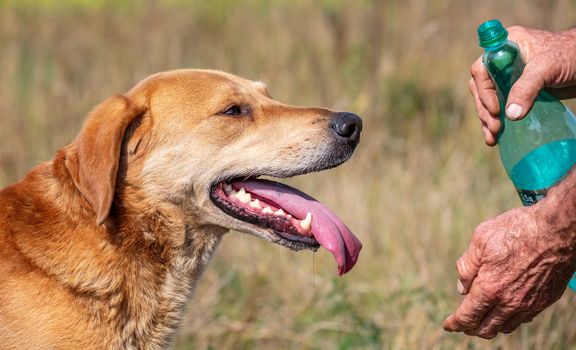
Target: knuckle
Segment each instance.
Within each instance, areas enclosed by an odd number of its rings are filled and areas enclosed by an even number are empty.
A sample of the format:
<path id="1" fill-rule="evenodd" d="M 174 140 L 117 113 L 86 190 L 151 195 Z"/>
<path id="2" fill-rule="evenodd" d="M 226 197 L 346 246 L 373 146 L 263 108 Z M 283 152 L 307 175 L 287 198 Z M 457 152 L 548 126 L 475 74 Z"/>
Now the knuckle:
<path id="1" fill-rule="evenodd" d="M 486 126 L 488 126 L 490 125 L 493 118 L 492 117 L 489 112 L 489 111 L 482 107 L 478 106 L 478 116 L 481 121 L 485 122 Z"/>
<path id="2" fill-rule="evenodd" d="M 474 328 L 477 324 L 477 320 L 471 315 L 459 313 L 460 314 L 455 315 L 457 319 L 457 321 L 463 328 L 467 329 Z"/>
<path id="3" fill-rule="evenodd" d="M 481 103 L 477 103 L 476 106 L 478 118 L 483 122 L 483 126 L 489 127 L 488 126 L 492 121 L 493 118 L 488 110 Z"/>
<path id="4" fill-rule="evenodd" d="M 482 63 L 479 59 L 472 64 L 472 65 L 470 69 L 470 73 L 473 78 L 472 79 L 473 81 L 474 77 L 475 77 L 482 73 L 484 68 Z"/>
<path id="5" fill-rule="evenodd" d="M 500 129 L 501 128 L 500 121 L 496 120 L 489 115 L 484 117 L 486 120 L 488 129 L 494 134 L 498 133 L 498 132 Z"/>
<path id="6" fill-rule="evenodd" d="M 478 332 L 477 331 L 477 336 L 484 339 L 492 339 L 496 337 L 498 333 L 490 329 L 491 330 L 487 330 L 483 329 Z"/>
<path id="7" fill-rule="evenodd" d="M 494 284 L 484 284 L 481 293 L 481 295 L 484 299 L 489 300 L 495 300 L 499 294 L 499 290 L 498 285 Z"/>
<path id="8" fill-rule="evenodd" d="M 507 314 L 526 311 L 525 306 L 523 299 L 515 294 L 511 295 L 510 293 L 506 293 L 499 298 L 500 302 L 500 307 L 502 311 Z"/>
<path id="9" fill-rule="evenodd" d="M 533 89 L 532 84 L 532 83 L 525 80 L 517 83 L 513 86 L 513 90 L 511 94 L 523 96 L 531 94 Z"/>
<path id="10" fill-rule="evenodd" d="M 510 96 L 522 99 L 530 99 L 535 97 L 540 89 L 545 86 L 545 80 L 544 76 L 551 75 L 544 72 L 527 72 L 523 78 L 518 80 L 513 86 L 510 92 Z"/>

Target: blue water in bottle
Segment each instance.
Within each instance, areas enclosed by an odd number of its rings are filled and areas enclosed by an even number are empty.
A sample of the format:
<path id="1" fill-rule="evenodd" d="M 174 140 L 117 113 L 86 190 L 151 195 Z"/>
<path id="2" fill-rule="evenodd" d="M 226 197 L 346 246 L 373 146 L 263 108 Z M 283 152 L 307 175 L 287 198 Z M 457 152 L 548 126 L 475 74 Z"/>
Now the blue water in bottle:
<path id="1" fill-rule="evenodd" d="M 526 155 L 510 169 L 509 175 L 518 190 L 521 199 L 526 206 L 534 203 L 544 196 L 546 190 L 563 178 L 571 168 L 575 162 L 576 148 L 576 139 L 567 139 L 563 140 L 555 141 L 543 145 L 535 149 Z"/>

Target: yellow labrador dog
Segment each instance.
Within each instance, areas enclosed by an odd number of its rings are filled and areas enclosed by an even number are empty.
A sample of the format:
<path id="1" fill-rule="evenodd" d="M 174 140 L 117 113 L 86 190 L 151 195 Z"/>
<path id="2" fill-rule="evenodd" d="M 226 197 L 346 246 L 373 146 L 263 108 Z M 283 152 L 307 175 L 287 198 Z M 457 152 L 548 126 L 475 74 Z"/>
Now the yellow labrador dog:
<path id="1" fill-rule="evenodd" d="M 171 346 L 178 325 L 193 288 L 223 235 L 231 229 L 246 232 L 296 250 L 323 246 L 334 255 L 341 275 L 356 264 L 361 244 L 345 225 L 327 208 L 302 192 L 276 182 L 257 179 L 260 175 L 282 178 L 335 167 L 348 159 L 358 143 L 362 125 L 360 117 L 350 113 L 338 113 L 322 108 L 303 108 L 282 104 L 272 99 L 263 84 L 218 71 L 178 70 L 153 75 L 140 83 L 126 94 L 109 97 L 89 114 L 82 130 L 73 142 L 58 152 L 52 160 L 39 165 L 20 181 L 0 191 L 0 349 L 163 349 Z"/>

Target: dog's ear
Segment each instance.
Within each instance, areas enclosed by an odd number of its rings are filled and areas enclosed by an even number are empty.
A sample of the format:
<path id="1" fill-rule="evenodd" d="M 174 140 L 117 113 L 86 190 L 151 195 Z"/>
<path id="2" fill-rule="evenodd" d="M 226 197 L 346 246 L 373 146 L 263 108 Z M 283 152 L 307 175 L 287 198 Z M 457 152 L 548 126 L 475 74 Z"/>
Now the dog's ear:
<path id="1" fill-rule="evenodd" d="M 133 120 L 144 112 L 144 108 L 135 106 L 127 97 L 117 95 L 109 98 L 97 106 L 90 112 L 82 130 L 75 140 L 68 148 L 66 154 L 66 165 L 77 188 L 91 205 L 96 215 L 96 224 L 100 225 L 105 221 L 109 214 L 114 196 L 118 169 L 124 134 L 128 126 Z"/>

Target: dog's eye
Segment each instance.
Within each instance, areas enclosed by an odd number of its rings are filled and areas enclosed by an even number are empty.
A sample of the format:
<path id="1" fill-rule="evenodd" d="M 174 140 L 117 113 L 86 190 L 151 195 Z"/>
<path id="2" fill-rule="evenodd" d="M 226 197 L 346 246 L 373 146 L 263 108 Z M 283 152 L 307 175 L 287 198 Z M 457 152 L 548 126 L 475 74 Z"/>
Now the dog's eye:
<path id="1" fill-rule="evenodd" d="M 234 105 L 230 107 L 222 112 L 222 114 L 230 116 L 239 116 L 247 114 L 247 109 L 243 108 L 242 107 L 237 105 Z"/>

